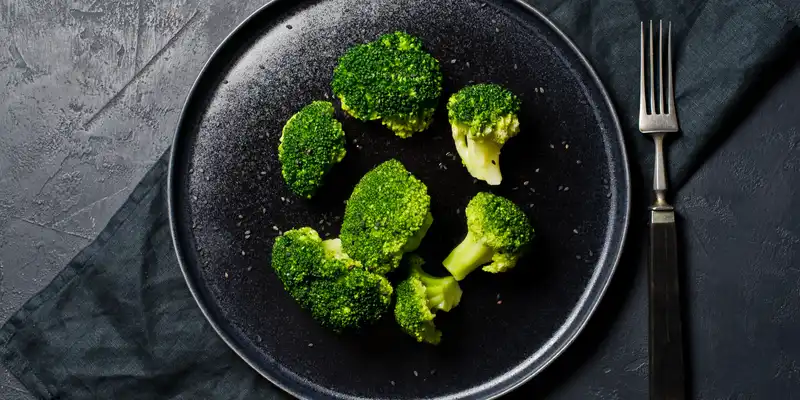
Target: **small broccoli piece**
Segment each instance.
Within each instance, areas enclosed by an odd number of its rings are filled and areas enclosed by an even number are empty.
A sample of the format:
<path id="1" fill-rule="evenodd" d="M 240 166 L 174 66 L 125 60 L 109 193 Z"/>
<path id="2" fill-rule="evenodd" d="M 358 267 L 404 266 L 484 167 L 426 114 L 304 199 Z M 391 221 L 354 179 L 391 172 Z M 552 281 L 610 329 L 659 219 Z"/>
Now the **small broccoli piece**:
<path id="1" fill-rule="evenodd" d="M 332 84 L 333 92 L 341 101 L 342 109 L 355 118 L 366 121 L 379 119 L 398 136 L 405 138 L 427 129 L 431 123 L 442 89 L 442 74 L 438 61 L 422 49 L 422 40 L 403 32 L 396 32 L 382 35 L 378 40 L 352 47 L 340 58 L 338 66 L 334 70 Z"/>
<path id="2" fill-rule="evenodd" d="M 443 264 L 458 281 L 462 280 L 471 272 L 478 267 L 485 264 L 484 271 L 495 273 L 503 272 L 514 267 L 526 248 L 533 239 L 534 231 L 523 211 L 508 199 L 490 193 L 480 192 L 469 203 L 465 211 L 467 222 L 468 233 L 463 241 L 455 248 L 445 260 Z"/>
<path id="3" fill-rule="evenodd" d="M 395 318 L 402 330 L 420 342 L 435 344 L 440 342 L 442 334 L 435 326 L 434 319 L 438 310 L 447 312 L 459 304 L 462 295 L 462 291 L 457 281 L 452 277 L 436 277 L 428 274 L 421 269 L 424 261 L 420 256 L 410 255 L 406 261 L 410 266 L 410 273 L 407 279 L 398 284 L 395 311 Z"/>
<path id="4" fill-rule="evenodd" d="M 520 132 L 518 114 L 521 103 L 518 97 L 501 86 L 493 84 L 478 84 L 465 87 L 451 97 L 448 103 L 448 114 L 457 151 L 470 174 L 477 179 L 485 181 L 491 185 L 499 185 L 502 180 L 500 168 L 500 152 L 505 142 Z"/>
<path id="5" fill-rule="evenodd" d="M 385 274 L 397 268 L 404 253 L 415 250 L 419 245 L 434 220 L 430 212 L 430 199 L 425 184 L 417 179 L 397 160 L 388 160 L 363 176 L 354 189 L 347 203 L 341 229 L 342 246 L 346 253 L 375 273 Z"/>
<path id="6" fill-rule="evenodd" d="M 310 311 L 314 319 L 323 325 L 337 331 L 362 328 L 376 321 L 387 312 L 390 304 L 393 288 L 385 277 L 369 272 L 358 262 L 347 256 L 341 249 L 341 242 L 337 239 L 323 241 L 314 229 L 306 227 L 286 232 L 275 240 L 272 253 L 272 266 L 288 293 L 304 308 Z"/>
<path id="7" fill-rule="evenodd" d="M 331 170 L 334 165 L 342 160 L 346 156 L 345 141 L 345 135 L 340 122 L 335 119 L 333 106 L 330 102 L 320 101 L 315 101 L 300 110 L 288 120 L 283 129 L 278 152 L 282 168 L 282 176 L 291 190 L 300 197 L 311 198 L 322 184 L 324 176 Z"/>

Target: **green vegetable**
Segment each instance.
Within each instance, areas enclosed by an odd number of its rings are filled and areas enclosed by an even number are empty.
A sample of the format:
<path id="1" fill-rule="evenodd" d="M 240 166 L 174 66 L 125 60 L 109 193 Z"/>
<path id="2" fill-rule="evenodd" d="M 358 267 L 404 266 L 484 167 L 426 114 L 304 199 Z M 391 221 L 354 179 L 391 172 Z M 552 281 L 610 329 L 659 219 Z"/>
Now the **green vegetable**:
<path id="1" fill-rule="evenodd" d="M 340 58 L 338 66 L 334 70 L 332 85 L 334 94 L 340 99 L 343 109 L 355 118 L 366 121 L 379 119 L 398 136 L 405 138 L 424 130 L 430 125 L 442 91 L 442 74 L 438 61 L 422 49 L 422 40 L 403 32 L 395 32 L 381 36 L 378 40 L 353 47 Z"/>
<path id="2" fill-rule="evenodd" d="M 433 221 L 430 211 L 430 199 L 425 184 L 417 179 L 397 160 L 388 160 L 363 176 L 354 189 L 347 203 L 341 229 L 341 240 L 345 252 L 375 273 L 385 274 L 397 268 L 404 253 L 416 250 Z"/>
<path id="3" fill-rule="evenodd" d="M 369 272 L 358 262 L 351 259 L 341 250 L 341 242 L 337 239 L 323 241 L 315 230 L 308 227 L 287 231 L 275 240 L 272 253 L 272 267 L 282 282 L 286 290 L 301 306 L 310 311 L 314 319 L 323 325 L 337 331 L 356 329 L 372 324 L 388 311 L 393 291 L 392 287 L 385 277 Z"/>
<path id="4" fill-rule="evenodd" d="M 448 103 L 448 115 L 456 148 L 464 164 L 472 176 L 491 185 L 499 185 L 502 180 L 500 168 L 500 152 L 506 141 L 520 132 L 518 114 L 521 103 L 518 97 L 503 87 L 493 84 L 478 84 L 465 87 L 451 97 Z"/>
<path id="5" fill-rule="evenodd" d="M 490 193 L 480 192 L 469 203 L 465 211 L 466 215 L 468 232 L 465 238 L 450 254 L 443 263 L 450 273 L 459 281 L 465 278 L 468 274 L 481 265 L 488 264 L 482 269 L 487 272 L 496 273 L 503 272 L 514 267 L 526 248 L 533 239 L 534 231 L 524 212 L 508 199 Z"/>
<path id="6" fill-rule="evenodd" d="M 462 295 L 462 291 L 457 281 L 452 277 L 436 277 L 425 273 L 422 269 L 424 261 L 420 256 L 410 255 L 406 261 L 410 266 L 410 274 L 408 278 L 397 285 L 395 313 L 395 318 L 402 330 L 420 342 L 435 344 L 440 342 L 442 334 L 435 326 L 434 319 L 438 310 L 447 312 L 459 304 Z"/>
<path id="7" fill-rule="evenodd" d="M 335 119 L 333 106 L 330 102 L 316 101 L 306 106 L 289 119 L 283 129 L 279 147 L 279 159 L 282 165 L 282 174 L 290 189 L 300 197 L 311 198 L 322 184 L 324 176 L 329 172 L 334 165 L 342 160 L 346 154 L 345 143 L 345 135 L 340 122 Z"/>

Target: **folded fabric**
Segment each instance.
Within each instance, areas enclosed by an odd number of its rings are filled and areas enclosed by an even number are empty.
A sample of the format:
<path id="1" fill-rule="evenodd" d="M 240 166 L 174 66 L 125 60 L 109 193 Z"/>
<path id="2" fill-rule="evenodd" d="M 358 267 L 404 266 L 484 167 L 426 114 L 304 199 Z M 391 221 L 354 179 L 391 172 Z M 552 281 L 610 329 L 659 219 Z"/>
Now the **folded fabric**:
<path id="1" fill-rule="evenodd" d="M 169 231 L 166 201 L 166 153 L 146 176 L 94 243 L 77 255 L 47 288 L 35 296 L 0 329 L 0 360 L 36 397 L 48 399 L 275 399 L 288 397 L 254 372 L 227 347 L 206 322 L 187 289 L 175 258 Z M 677 100 L 684 135 L 669 148 L 674 182 L 684 182 L 714 142 L 740 111 L 740 102 L 783 56 L 797 57 L 798 29 L 791 19 L 797 17 L 771 2 L 758 0 L 726 1 L 539 0 L 531 2 L 555 21 L 572 38 L 595 66 L 618 108 L 633 153 L 631 158 L 648 165 L 652 145 L 636 131 L 638 108 L 638 40 L 640 19 L 661 18 L 671 21 L 676 52 Z"/>

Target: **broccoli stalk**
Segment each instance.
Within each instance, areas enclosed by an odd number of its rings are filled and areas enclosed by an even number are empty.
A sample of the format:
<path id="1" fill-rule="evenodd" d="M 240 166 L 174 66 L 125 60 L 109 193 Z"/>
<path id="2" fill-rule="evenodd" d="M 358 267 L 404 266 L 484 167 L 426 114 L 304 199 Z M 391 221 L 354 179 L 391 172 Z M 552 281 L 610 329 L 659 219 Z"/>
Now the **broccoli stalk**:
<path id="1" fill-rule="evenodd" d="M 459 123 L 452 124 L 453 136 L 456 145 L 456 149 L 469 173 L 477 179 L 485 181 L 491 185 L 500 185 L 502 178 L 499 162 L 501 150 L 502 146 L 490 139 L 479 139 L 469 134 L 469 128 Z"/>
<path id="2" fill-rule="evenodd" d="M 440 342 L 442 334 L 435 326 L 434 319 L 438 310 L 447 312 L 459 304 L 462 294 L 459 284 L 453 277 L 436 277 L 426 273 L 421 269 L 424 261 L 420 256 L 412 255 L 406 258 L 406 263 L 410 265 L 409 277 L 397 285 L 397 297 L 395 309 L 395 318 L 402 330 L 420 342 L 435 344 Z"/>
<path id="3" fill-rule="evenodd" d="M 508 199 L 489 193 L 483 192 L 478 194 L 469 202 L 466 211 L 468 233 L 462 242 L 448 255 L 443 264 L 455 279 L 462 280 L 469 274 L 480 266 L 484 265 L 483 270 L 492 273 L 504 272 L 516 266 L 517 262 L 533 238 L 534 231 L 523 211 Z"/>
<path id="4" fill-rule="evenodd" d="M 465 238 L 448 256 L 442 263 L 457 280 L 463 280 L 467 275 L 480 266 L 491 262 L 495 252 L 495 250 L 482 242 L 481 239 L 471 232 L 468 232 Z"/>
<path id="5" fill-rule="evenodd" d="M 500 168 L 500 152 L 506 141 L 519 133 L 519 122 L 517 114 L 520 108 L 520 101 L 514 94 L 499 85 L 485 84 L 467 86 L 452 96 L 448 103 L 448 114 L 456 149 L 469 173 L 477 179 L 485 181 L 491 185 L 499 185 L 502 180 Z"/>

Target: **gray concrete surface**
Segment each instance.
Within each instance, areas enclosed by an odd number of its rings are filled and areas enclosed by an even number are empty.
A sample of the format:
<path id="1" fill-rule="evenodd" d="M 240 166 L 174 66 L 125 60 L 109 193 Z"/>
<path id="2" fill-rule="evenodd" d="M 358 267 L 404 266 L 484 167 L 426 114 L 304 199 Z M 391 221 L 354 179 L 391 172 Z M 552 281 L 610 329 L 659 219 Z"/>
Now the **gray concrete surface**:
<path id="1" fill-rule="evenodd" d="M 262 4 L 263 0 L 229 2 L 212 0 L 5 0 L 0 5 L 0 78 L 2 85 L 0 124 L 0 323 L 6 320 L 28 298 L 47 284 L 74 254 L 92 240 L 150 166 L 169 145 L 185 93 L 214 46 L 239 21 Z M 680 194 L 677 203 L 685 221 L 684 231 L 693 251 L 688 256 L 689 326 L 695 395 L 703 399 L 800 398 L 800 311 L 800 221 L 798 189 L 800 182 L 800 108 L 800 66 L 795 66 L 790 74 L 776 85 Z M 646 290 L 643 264 L 635 257 L 621 270 L 596 320 L 559 362 L 522 390 L 520 398 L 540 396 L 568 399 L 629 399 L 646 397 Z M 5 370 L 0 370 L 0 398 L 14 400 L 31 397 Z"/>

